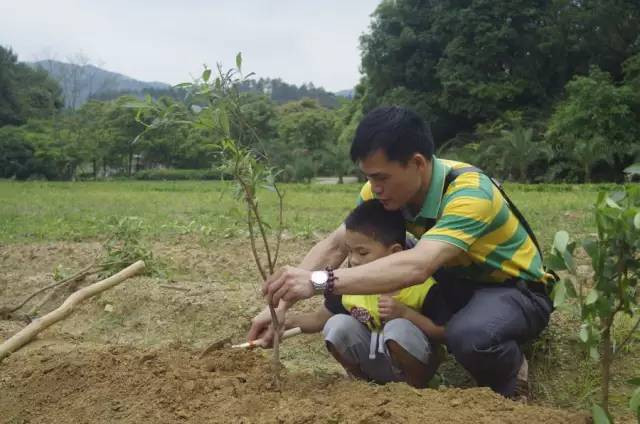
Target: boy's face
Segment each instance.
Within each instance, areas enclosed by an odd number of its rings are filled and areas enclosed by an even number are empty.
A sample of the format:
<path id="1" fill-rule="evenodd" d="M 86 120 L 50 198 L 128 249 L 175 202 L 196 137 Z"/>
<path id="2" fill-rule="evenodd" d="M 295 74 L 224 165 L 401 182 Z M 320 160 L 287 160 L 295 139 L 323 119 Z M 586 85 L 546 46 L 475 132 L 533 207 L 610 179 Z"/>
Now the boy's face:
<path id="1" fill-rule="evenodd" d="M 393 253 L 403 250 L 401 244 L 395 243 L 390 246 L 386 246 L 372 238 L 357 231 L 346 230 L 345 241 L 348 253 L 348 260 L 349 266 L 359 266 L 373 261 Z"/>

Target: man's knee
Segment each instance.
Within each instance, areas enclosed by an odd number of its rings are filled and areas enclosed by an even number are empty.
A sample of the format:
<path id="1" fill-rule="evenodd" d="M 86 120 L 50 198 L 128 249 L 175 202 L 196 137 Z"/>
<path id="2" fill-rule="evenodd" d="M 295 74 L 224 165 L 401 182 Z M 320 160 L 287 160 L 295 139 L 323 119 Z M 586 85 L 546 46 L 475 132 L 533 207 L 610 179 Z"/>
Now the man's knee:
<path id="1" fill-rule="evenodd" d="M 447 325 L 445 329 L 445 338 L 447 347 L 459 362 L 463 363 L 473 361 L 479 356 L 490 352 L 492 347 L 498 343 L 493 334 L 487 328 L 468 321 L 452 319 Z"/>

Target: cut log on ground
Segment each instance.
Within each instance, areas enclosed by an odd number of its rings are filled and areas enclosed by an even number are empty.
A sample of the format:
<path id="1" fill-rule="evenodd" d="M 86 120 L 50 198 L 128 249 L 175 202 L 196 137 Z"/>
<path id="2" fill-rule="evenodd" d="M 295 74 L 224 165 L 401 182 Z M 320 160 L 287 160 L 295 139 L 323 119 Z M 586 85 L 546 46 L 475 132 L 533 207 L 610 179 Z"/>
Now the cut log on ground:
<path id="1" fill-rule="evenodd" d="M 120 283 L 144 270 L 145 266 L 144 261 L 138 261 L 114 275 L 108 278 L 81 289 L 70 295 L 63 303 L 60 307 L 38 319 L 34 320 L 33 322 L 0 345 L 0 361 L 10 354 L 23 346 L 37 336 L 40 332 L 71 314 L 76 306 L 83 301 L 95 295 L 113 287 Z"/>

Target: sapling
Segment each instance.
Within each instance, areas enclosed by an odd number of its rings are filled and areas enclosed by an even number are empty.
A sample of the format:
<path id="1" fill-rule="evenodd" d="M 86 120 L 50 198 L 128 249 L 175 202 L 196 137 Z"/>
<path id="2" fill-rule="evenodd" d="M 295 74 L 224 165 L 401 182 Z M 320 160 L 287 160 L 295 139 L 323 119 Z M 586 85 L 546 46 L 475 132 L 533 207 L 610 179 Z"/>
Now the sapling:
<path id="1" fill-rule="evenodd" d="M 219 169 L 223 175 L 232 175 L 236 186 L 236 194 L 243 201 L 246 211 L 246 221 L 252 253 L 257 269 L 264 281 L 273 273 L 278 259 L 283 228 L 284 194 L 277 185 L 276 181 L 279 171 L 272 167 L 260 136 L 246 118 L 242 108 L 242 98 L 239 88 L 252 74 L 242 75 L 242 57 L 239 52 L 236 58 L 236 67 L 225 71 L 219 63 L 214 76 L 212 69 L 205 67 L 199 79 L 191 83 L 184 83 L 177 86 L 187 91 L 187 100 L 192 104 L 190 113 L 185 113 L 183 108 L 178 107 L 174 104 L 166 105 L 148 98 L 144 101 L 131 103 L 127 106 L 139 109 L 137 118 L 147 129 L 138 137 L 143 137 L 146 132 L 159 130 L 166 126 L 182 124 L 192 125 L 209 133 L 218 149 L 221 163 Z M 278 214 L 275 240 L 270 240 L 267 231 L 271 226 L 264 220 L 258 194 L 259 189 L 265 189 L 276 194 L 278 201 Z M 269 302 L 269 308 L 275 335 L 273 354 L 274 374 L 277 382 L 280 365 L 279 356 L 279 334 L 280 326 L 273 305 Z"/>
<path id="2" fill-rule="evenodd" d="M 586 344 L 593 359 L 599 361 L 602 381 L 600 405 L 593 405 L 593 414 L 596 424 L 611 422 L 609 410 L 609 386 L 611 378 L 611 366 L 615 358 L 632 339 L 635 331 L 640 327 L 640 316 L 638 309 L 638 282 L 640 275 L 640 187 L 626 186 L 622 190 L 611 193 L 600 193 L 595 206 L 595 216 L 597 231 L 597 237 L 583 240 L 580 244 L 589 256 L 593 270 L 593 285 L 589 288 L 585 279 L 577 274 L 574 256 L 574 252 L 579 243 L 569 241 L 569 234 L 565 231 L 556 232 L 552 251 L 547 260 L 550 267 L 556 271 L 567 271 L 569 276 L 556 284 L 552 293 L 556 307 L 563 305 L 568 297 L 576 299 L 582 323 L 579 333 L 580 340 Z M 629 333 L 621 337 L 621 342 L 616 345 L 613 337 L 614 323 L 618 314 L 626 314 L 631 318 L 632 324 Z M 633 394 L 638 400 L 632 400 L 632 405 L 636 405 L 640 400 L 640 391 Z"/>

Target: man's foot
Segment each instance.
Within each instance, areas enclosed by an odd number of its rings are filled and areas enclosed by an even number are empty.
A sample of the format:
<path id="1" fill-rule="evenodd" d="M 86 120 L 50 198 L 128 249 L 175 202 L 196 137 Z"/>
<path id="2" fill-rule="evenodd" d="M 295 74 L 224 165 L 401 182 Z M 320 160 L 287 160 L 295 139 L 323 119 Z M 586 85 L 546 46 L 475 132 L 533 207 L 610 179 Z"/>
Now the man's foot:
<path id="1" fill-rule="evenodd" d="M 523 362 L 520 368 L 516 377 L 516 383 L 513 395 L 512 394 L 511 399 L 518 402 L 527 403 L 529 398 L 530 392 L 529 382 L 528 377 L 528 363 L 526 359 L 527 358 L 523 358 Z"/>

